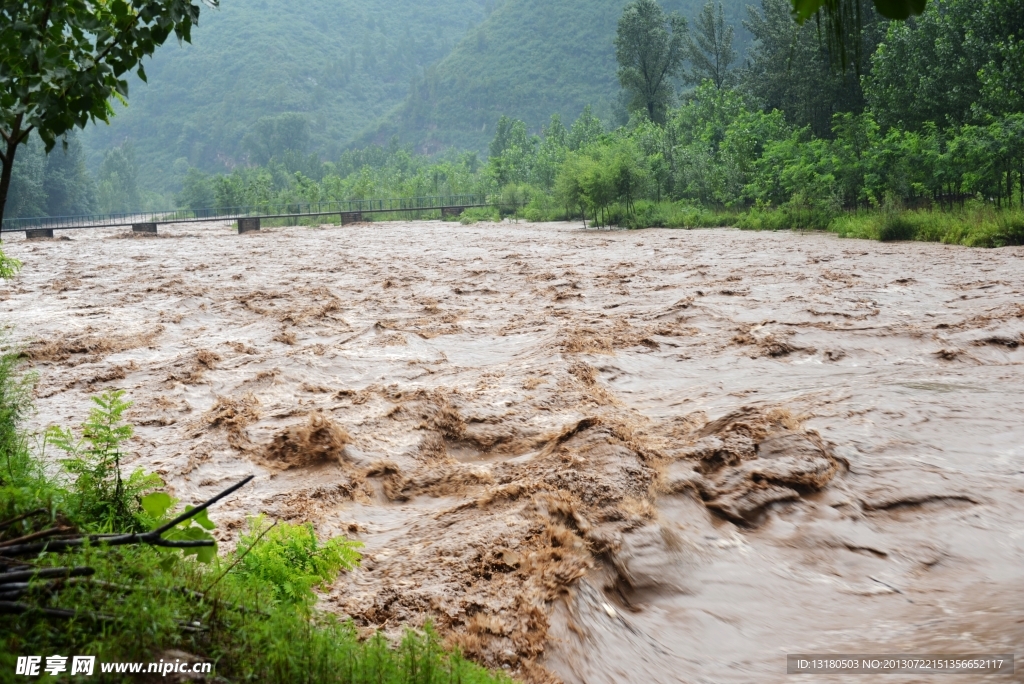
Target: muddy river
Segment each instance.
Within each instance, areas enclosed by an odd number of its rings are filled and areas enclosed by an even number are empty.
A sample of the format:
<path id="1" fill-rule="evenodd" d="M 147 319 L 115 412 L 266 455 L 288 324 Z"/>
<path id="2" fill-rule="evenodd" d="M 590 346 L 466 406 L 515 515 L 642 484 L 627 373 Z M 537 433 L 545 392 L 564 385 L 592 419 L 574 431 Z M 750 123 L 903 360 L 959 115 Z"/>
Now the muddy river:
<path id="1" fill-rule="evenodd" d="M 160 237 L 132 238 L 117 230 L 71 231 L 55 240 L 8 238 L 3 248 L 26 264 L 19 279 L 0 286 L 0 314 L 39 371 L 35 425 L 81 423 L 91 396 L 109 387 L 127 390 L 137 431 L 131 465 L 159 472 L 183 500 L 204 499 L 248 473 L 256 481 L 214 510 L 220 537 L 230 545 L 247 514 L 314 523 L 322 534 L 346 534 L 365 543 L 363 566 L 340 577 L 322 599 L 323 607 L 389 633 L 429 620 L 475 659 L 529 682 L 783 682 L 787 653 L 1024 653 L 1024 248 L 985 250 L 917 243 L 886 244 L 811 234 L 710 230 L 582 231 L 578 225 L 397 222 L 339 227 L 270 229 L 240 236 L 227 224 L 161 227 Z M 806 675 L 800 681 L 865 681 L 864 676 Z M 886 682 L 935 681 L 919 675 L 893 675 Z M 1024 680 L 1018 675 L 991 675 L 989 681 Z"/>

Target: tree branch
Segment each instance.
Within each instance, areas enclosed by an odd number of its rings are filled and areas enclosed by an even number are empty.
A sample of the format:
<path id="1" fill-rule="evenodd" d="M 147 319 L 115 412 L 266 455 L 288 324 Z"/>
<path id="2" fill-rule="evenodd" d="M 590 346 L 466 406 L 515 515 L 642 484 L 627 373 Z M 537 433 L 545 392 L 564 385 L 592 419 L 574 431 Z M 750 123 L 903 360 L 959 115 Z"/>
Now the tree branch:
<path id="1" fill-rule="evenodd" d="M 0 531 L 10 526 L 28 518 L 38 515 L 48 513 L 48 509 L 40 508 L 2 522 L 0 522 Z"/>
<path id="2" fill-rule="evenodd" d="M 0 556 L 12 556 L 32 554 L 44 551 L 54 552 L 82 546 L 88 543 L 99 543 L 109 546 L 117 546 L 142 543 L 169 548 L 191 548 L 212 546 L 216 543 L 211 540 L 170 540 L 162 538 L 162 534 L 180 523 L 197 515 L 218 501 L 231 494 L 252 480 L 256 476 L 250 475 L 198 506 L 183 513 L 164 525 L 150 532 L 119 535 L 115 536 L 93 535 L 64 540 L 55 540 L 4 547 L 0 547 Z"/>
<path id="3" fill-rule="evenodd" d="M 50 568 L 38 569 L 0 573 L 0 585 L 35 579 L 60 578 L 87 576 L 94 574 L 95 570 L 90 567 L 81 567 L 69 568 L 65 567 L 63 568 Z"/>

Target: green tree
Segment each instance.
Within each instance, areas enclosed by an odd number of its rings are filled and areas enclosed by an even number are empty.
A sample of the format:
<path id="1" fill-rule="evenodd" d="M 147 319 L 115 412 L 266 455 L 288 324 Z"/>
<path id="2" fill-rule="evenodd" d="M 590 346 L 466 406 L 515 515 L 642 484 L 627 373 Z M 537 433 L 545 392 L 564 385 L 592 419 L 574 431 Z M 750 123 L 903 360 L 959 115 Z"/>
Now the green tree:
<path id="1" fill-rule="evenodd" d="M 883 127 L 898 125 L 915 130 L 930 121 L 942 126 L 960 126 L 968 123 L 983 124 L 989 116 L 1000 116 L 1024 110 L 1024 50 L 1021 46 L 1024 22 L 1024 0 L 935 0 L 922 16 L 905 23 L 892 23 L 873 57 L 870 77 L 865 80 L 865 89 L 871 106 Z"/>
<path id="2" fill-rule="evenodd" d="M 630 110 L 644 110 L 652 121 L 663 121 L 674 94 L 672 82 L 682 69 L 687 28 L 685 19 L 674 13 L 667 17 L 656 0 L 633 0 L 624 9 L 619 21 L 615 40 L 616 56 L 619 66 L 617 74 L 621 85 L 628 94 Z"/>
<path id="3" fill-rule="evenodd" d="M 180 207 L 194 210 L 207 209 L 214 207 L 217 197 L 217 188 L 208 176 L 193 166 L 188 171 L 182 183 L 182 190 L 175 199 Z M 226 202 L 234 203 L 236 198 L 223 196 Z"/>
<path id="4" fill-rule="evenodd" d="M 562 123 L 561 118 L 557 113 L 551 116 L 550 124 L 544 128 L 542 141 L 538 149 L 536 159 L 532 171 L 533 182 L 549 192 L 553 187 L 558 168 L 564 160 L 568 147 L 569 132 Z"/>
<path id="5" fill-rule="evenodd" d="M 46 157 L 43 145 L 34 135 L 25 144 L 11 178 L 8 190 L 6 215 L 17 217 L 37 217 L 46 215 L 45 171 L 46 167 Z"/>
<path id="6" fill-rule="evenodd" d="M 833 116 L 840 112 L 860 113 L 866 106 L 858 75 L 870 75 L 870 56 L 884 31 L 884 26 L 869 10 L 869 0 L 862 0 L 864 17 L 858 39 L 861 47 L 859 56 L 844 69 L 834 66 L 828 48 L 812 24 L 794 25 L 789 0 L 761 0 L 760 7 L 748 6 L 748 20 L 743 23 L 755 39 L 748 53 L 747 66 L 740 73 L 740 88 L 766 110 L 779 109 L 784 113 L 788 122 L 798 127 L 809 126 L 817 137 L 830 137 Z"/>
<path id="7" fill-rule="evenodd" d="M 242 138 L 242 146 L 248 156 L 250 162 L 260 165 L 266 165 L 274 158 L 283 158 L 289 153 L 304 155 L 308 150 L 310 143 L 310 128 L 308 120 L 304 115 L 297 113 L 286 113 L 282 115 L 262 117 L 254 124 L 253 129 Z"/>
<path id="8" fill-rule="evenodd" d="M 591 105 L 586 105 L 580 115 L 570 129 L 567 142 L 569 149 L 574 151 L 582 149 L 597 141 L 603 133 L 603 127 L 601 121 L 592 112 Z"/>
<path id="9" fill-rule="evenodd" d="M 102 213 L 117 213 L 139 211 L 141 207 L 141 199 L 138 187 L 138 170 L 133 147 L 130 141 L 126 141 L 122 145 L 107 151 L 98 173 L 98 204 Z"/>
<path id="10" fill-rule="evenodd" d="M 716 13 L 714 1 L 710 0 L 704 4 L 695 22 L 695 31 L 687 36 L 685 53 L 692 67 L 685 74 L 685 80 L 694 85 L 699 84 L 705 80 L 710 80 L 720 89 L 731 84 L 732 78 L 731 65 L 736 61 L 737 53 L 732 47 L 734 28 L 730 25 L 726 24 L 723 5 L 719 2 Z"/>
<path id="11" fill-rule="evenodd" d="M 200 7 L 194 0 L 67 0 L 56 2 L 36 2 L 28 0 L 9 0 L 0 5 L 0 134 L 5 148 L 0 153 L 0 218 L 2 222 L 17 149 L 35 131 L 49 152 L 61 136 L 74 127 L 83 127 L 90 121 L 107 121 L 112 113 L 110 97 L 126 98 L 128 91 L 126 74 L 134 69 L 145 80 L 141 59 L 152 54 L 173 33 L 181 40 L 189 41 L 191 27 L 198 22 Z M 218 0 L 203 0 L 207 5 L 216 6 Z"/>
<path id="12" fill-rule="evenodd" d="M 521 184 L 528 180 L 535 156 L 538 142 L 537 138 L 528 134 L 525 123 L 502 116 L 499 120 L 496 134 L 489 147 L 488 173 L 495 181 L 499 189 L 509 184 Z"/>
<path id="13" fill-rule="evenodd" d="M 6 215 L 13 217 L 59 216 L 88 213 L 94 209 L 95 191 L 93 181 L 86 169 L 82 145 L 72 130 L 65 135 L 64 144 L 56 147 L 47 154 L 39 137 L 32 135 L 21 150 L 13 171 L 7 198 Z"/>
<path id="14" fill-rule="evenodd" d="M 57 146 L 47 155 L 43 183 L 46 200 L 46 211 L 49 216 L 65 216 L 91 213 L 95 207 L 95 189 L 93 180 L 86 168 L 83 146 L 74 130 L 65 134 L 65 144 Z"/>

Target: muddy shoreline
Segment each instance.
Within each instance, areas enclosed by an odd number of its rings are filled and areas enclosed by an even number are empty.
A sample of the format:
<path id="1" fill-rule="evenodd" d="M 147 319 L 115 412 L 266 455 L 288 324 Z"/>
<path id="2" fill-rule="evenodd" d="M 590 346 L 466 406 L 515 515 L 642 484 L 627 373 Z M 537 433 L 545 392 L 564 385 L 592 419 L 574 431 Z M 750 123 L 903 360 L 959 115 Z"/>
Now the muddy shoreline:
<path id="1" fill-rule="evenodd" d="M 127 237 L 117 230 L 71 231 L 68 240 L 4 240 L 5 252 L 26 262 L 22 276 L 0 287 L 0 313 L 40 373 L 34 425 L 81 423 L 90 394 L 123 387 L 134 401 L 136 466 L 159 472 L 182 499 L 203 498 L 246 473 L 257 481 L 216 512 L 228 544 L 247 513 L 313 523 L 325 534 L 348 534 L 366 543 L 363 567 L 338 579 L 322 606 L 389 633 L 430 620 L 475 659 L 531 682 L 782 682 L 787 653 L 1007 653 L 1024 644 L 1024 248 L 981 250 L 922 243 L 884 244 L 811 234 L 710 230 L 582 231 L 574 224 L 394 223 L 319 228 L 280 228 L 239 236 L 227 224 L 162 226 L 160 237 Z"/>

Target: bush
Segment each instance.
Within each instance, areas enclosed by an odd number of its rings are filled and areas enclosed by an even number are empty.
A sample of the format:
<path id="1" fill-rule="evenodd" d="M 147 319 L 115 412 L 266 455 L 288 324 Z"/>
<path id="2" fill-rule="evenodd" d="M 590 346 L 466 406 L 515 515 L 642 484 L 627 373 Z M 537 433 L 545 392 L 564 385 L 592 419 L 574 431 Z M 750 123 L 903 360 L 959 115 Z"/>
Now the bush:
<path id="1" fill-rule="evenodd" d="M 759 207 L 752 208 L 735 222 L 737 228 L 748 230 L 779 230 L 798 229 L 821 230 L 827 229 L 836 214 L 830 207 L 786 204 L 777 208 Z"/>
<path id="2" fill-rule="evenodd" d="M 493 207 L 472 207 L 463 211 L 459 219 L 460 223 L 464 225 L 470 225 L 480 221 L 501 222 L 501 217 L 497 208 Z"/>
<path id="3" fill-rule="evenodd" d="M 300 603 L 314 598 L 313 589 L 334 579 L 341 569 L 350 570 L 359 563 L 361 556 L 355 549 L 361 547 L 362 543 L 341 539 L 332 539 L 320 544 L 311 524 L 297 525 L 286 523 L 271 523 L 262 515 L 250 519 L 248 529 L 239 542 L 239 547 L 245 551 L 235 551 L 238 563 L 235 573 L 244 578 L 250 578 L 272 586 L 277 599 Z"/>
<path id="4" fill-rule="evenodd" d="M 14 277 L 18 272 L 23 264 L 20 261 L 11 257 L 7 257 L 0 249 L 0 279 L 9 279 Z"/>
<path id="5" fill-rule="evenodd" d="M 1024 244 L 1024 210 L 1010 209 L 999 210 L 981 203 L 970 203 L 963 210 L 945 211 L 923 209 L 915 210 L 903 210 L 863 211 L 838 217 L 830 223 L 829 230 L 843 237 L 870 239 L 887 241 L 906 240 L 926 241 L 977 247 L 995 247 Z"/>
<path id="6" fill-rule="evenodd" d="M 878 239 L 883 242 L 890 241 L 905 241 L 914 240 L 917 234 L 917 227 L 912 217 L 905 212 L 887 212 L 883 214 L 880 228 L 878 231 Z"/>

